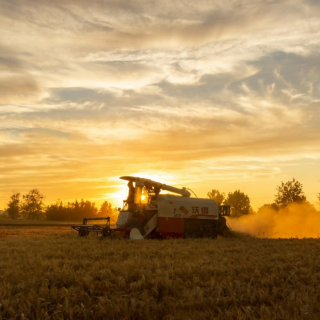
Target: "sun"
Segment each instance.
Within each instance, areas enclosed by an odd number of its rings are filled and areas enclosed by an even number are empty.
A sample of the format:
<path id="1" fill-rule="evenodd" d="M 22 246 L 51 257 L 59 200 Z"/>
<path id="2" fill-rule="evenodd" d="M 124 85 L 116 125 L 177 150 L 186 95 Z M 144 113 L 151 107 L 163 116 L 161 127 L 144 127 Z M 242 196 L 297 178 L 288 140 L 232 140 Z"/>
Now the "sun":
<path id="1" fill-rule="evenodd" d="M 105 196 L 107 201 L 112 203 L 113 206 L 117 208 L 122 208 L 123 206 L 123 200 L 127 200 L 126 199 L 128 195 L 128 191 L 127 184 L 125 183 L 115 186 L 114 187 L 114 192 L 107 193 Z"/>

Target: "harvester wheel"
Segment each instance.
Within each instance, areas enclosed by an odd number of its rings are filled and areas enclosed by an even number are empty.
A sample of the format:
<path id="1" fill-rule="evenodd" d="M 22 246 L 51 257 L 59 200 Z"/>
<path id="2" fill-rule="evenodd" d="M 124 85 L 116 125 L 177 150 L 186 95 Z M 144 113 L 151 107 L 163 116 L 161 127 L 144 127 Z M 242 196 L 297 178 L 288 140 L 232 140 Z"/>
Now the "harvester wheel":
<path id="1" fill-rule="evenodd" d="M 229 229 L 226 222 L 226 218 L 225 217 L 221 217 L 219 218 L 218 227 L 218 233 L 222 235 L 223 235 L 224 230 L 228 230 Z"/>
<path id="2" fill-rule="evenodd" d="M 132 228 L 136 228 L 140 231 L 141 235 L 144 235 L 145 233 L 144 229 L 142 225 L 139 221 L 132 220 L 131 222 L 130 220 L 129 227 Z"/>
<path id="3" fill-rule="evenodd" d="M 217 237 L 217 228 L 214 226 L 206 226 L 208 227 L 204 228 L 203 229 L 202 237 L 205 238 L 209 238 L 216 239 Z"/>
<path id="4" fill-rule="evenodd" d="M 85 230 L 87 229 L 83 227 L 80 227 L 78 232 L 78 236 L 80 237 L 84 237 L 89 235 L 89 231 Z"/>
<path id="5" fill-rule="evenodd" d="M 106 227 L 102 229 L 102 234 L 100 238 L 102 240 L 105 238 L 109 237 L 110 239 L 112 235 L 112 232 L 110 228 L 111 227 Z"/>
<path id="6" fill-rule="evenodd" d="M 212 234 L 211 235 L 212 239 L 217 239 L 217 237 L 218 233 L 216 228 L 213 228 L 212 230 Z"/>

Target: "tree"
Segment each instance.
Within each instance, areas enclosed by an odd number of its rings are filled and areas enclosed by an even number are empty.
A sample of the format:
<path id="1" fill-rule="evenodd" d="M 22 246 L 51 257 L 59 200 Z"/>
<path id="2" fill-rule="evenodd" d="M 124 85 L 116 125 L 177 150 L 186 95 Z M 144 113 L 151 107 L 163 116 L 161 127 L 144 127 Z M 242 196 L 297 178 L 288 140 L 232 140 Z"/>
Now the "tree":
<path id="1" fill-rule="evenodd" d="M 87 200 L 86 201 L 82 199 L 81 199 L 80 203 L 76 198 L 76 201 L 72 203 L 68 203 L 68 208 L 70 208 L 70 210 L 68 220 L 74 221 L 77 220 L 83 219 L 86 217 L 94 217 L 98 214 L 98 210 L 95 206 L 95 203 L 91 202 Z"/>
<path id="2" fill-rule="evenodd" d="M 101 206 L 98 213 L 98 216 L 103 217 L 111 217 L 112 220 L 115 220 L 117 215 L 118 215 L 118 210 L 116 208 L 112 208 L 112 204 L 107 201 L 104 201 Z"/>
<path id="3" fill-rule="evenodd" d="M 271 203 L 273 204 L 265 204 L 261 207 L 258 209 L 258 213 L 262 210 L 267 210 L 267 209 L 275 211 L 278 211 L 279 210 L 279 206 L 275 203 Z"/>
<path id="4" fill-rule="evenodd" d="M 220 193 L 219 190 L 213 189 L 211 189 L 213 190 L 207 193 L 208 198 L 213 200 L 218 204 L 222 204 L 225 198 L 225 193 Z"/>
<path id="5" fill-rule="evenodd" d="M 318 192 L 317 197 L 320 204 L 320 193 L 319 194 Z"/>
<path id="6" fill-rule="evenodd" d="M 63 221 L 70 220 L 68 221 L 72 220 L 70 218 L 72 210 L 70 203 L 66 204 L 63 204 L 63 202 L 59 200 L 54 204 L 48 205 L 46 208 L 46 219 L 49 220 Z"/>
<path id="7" fill-rule="evenodd" d="M 29 190 L 29 194 L 23 195 L 23 200 L 21 208 L 22 209 L 22 213 L 29 219 L 40 219 L 44 218 L 44 211 L 43 213 L 44 205 L 42 199 L 43 201 L 44 196 L 40 193 L 38 189 L 34 189 L 30 191 Z"/>
<path id="8" fill-rule="evenodd" d="M 84 201 L 82 198 L 80 203 L 80 209 L 84 217 L 93 217 L 97 215 L 98 211 L 99 210 L 95 207 L 95 203 L 91 202 L 88 200 Z"/>
<path id="9" fill-rule="evenodd" d="M 20 213 L 20 193 L 13 193 L 13 194 L 10 198 L 10 200 L 7 205 L 9 206 L 5 209 L 7 213 L 12 219 L 16 219 L 19 217 Z"/>
<path id="10" fill-rule="evenodd" d="M 99 216 L 109 216 L 113 214 L 114 210 L 112 207 L 111 203 L 107 202 L 109 201 L 104 201 L 101 205 L 100 209 L 99 210 Z"/>
<path id="11" fill-rule="evenodd" d="M 72 221 L 81 220 L 87 217 L 94 217 L 98 215 L 98 210 L 95 206 L 95 203 L 85 200 L 81 199 L 81 201 L 75 200 L 75 202 L 70 202 L 63 204 L 63 202 L 59 200 L 54 204 L 52 204 L 46 207 L 46 219 L 49 220 Z"/>
<path id="12" fill-rule="evenodd" d="M 229 205 L 234 208 L 231 217 L 240 217 L 240 216 L 249 214 L 250 206 L 250 201 L 249 197 L 239 190 L 237 190 L 232 193 L 228 193 L 228 195 L 224 202 L 224 204 Z"/>
<path id="13" fill-rule="evenodd" d="M 306 197 L 302 194 L 304 193 L 302 190 L 303 186 L 300 182 L 296 181 L 293 177 L 292 181 L 285 182 L 287 183 L 282 182 L 281 185 L 276 188 L 278 193 L 275 196 L 275 203 L 280 206 L 285 207 L 291 203 L 295 202 L 300 203 L 306 201 Z"/>

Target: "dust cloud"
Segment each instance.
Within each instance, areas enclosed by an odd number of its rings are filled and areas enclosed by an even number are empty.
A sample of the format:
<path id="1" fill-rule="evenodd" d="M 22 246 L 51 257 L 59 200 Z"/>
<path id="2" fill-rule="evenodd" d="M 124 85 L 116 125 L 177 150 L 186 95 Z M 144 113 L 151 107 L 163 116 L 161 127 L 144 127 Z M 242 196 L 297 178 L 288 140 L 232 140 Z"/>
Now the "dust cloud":
<path id="1" fill-rule="evenodd" d="M 320 238 L 320 212 L 315 210 L 314 206 L 307 202 L 304 203 L 294 203 L 285 208 L 278 210 L 276 210 L 271 207 L 263 207 L 258 210 L 258 212 L 245 216 L 228 220 L 228 225 L 232 230 L 247 233 L 260 238 Z"/>

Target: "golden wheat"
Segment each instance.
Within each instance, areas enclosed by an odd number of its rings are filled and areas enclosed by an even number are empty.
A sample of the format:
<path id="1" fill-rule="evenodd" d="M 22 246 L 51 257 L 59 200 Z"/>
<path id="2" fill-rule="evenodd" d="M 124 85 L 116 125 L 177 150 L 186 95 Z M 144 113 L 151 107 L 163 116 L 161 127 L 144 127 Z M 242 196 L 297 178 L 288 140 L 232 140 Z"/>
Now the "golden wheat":
<path id="1" fill-rule="evenodd" d="M 127 240 L 99 240 L 93 236 L 88 238 L 78 238 L 73 234 L 68 233 L 40 237 L 24 236 L 17 238 L 0 238 L 0 319 L 319 319 L 320 311 L 320 241 L 316 239 L 278 239 L 226 238 L 218 240 L 203 239 L 169 240 L 162 241 L 152 240 L 131 241 Z"/>

